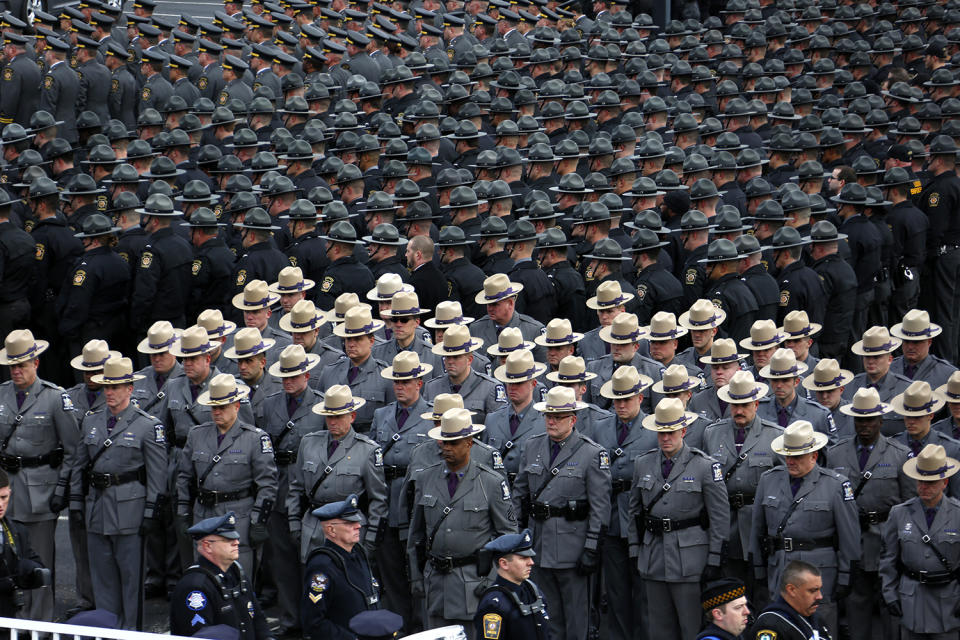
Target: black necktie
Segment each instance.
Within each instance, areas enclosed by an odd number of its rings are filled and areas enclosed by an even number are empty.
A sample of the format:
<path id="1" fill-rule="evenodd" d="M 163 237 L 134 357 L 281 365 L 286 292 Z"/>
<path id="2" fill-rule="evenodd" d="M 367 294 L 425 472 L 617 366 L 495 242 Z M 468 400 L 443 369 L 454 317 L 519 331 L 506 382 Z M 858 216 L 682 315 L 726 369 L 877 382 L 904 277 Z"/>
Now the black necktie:
<path id="1" fill-rule="evenodd" d="M 347 380 L 348 378 L 348 383 L 353 383 L 359 373 L 359 368 L 356 366 L 351 366 L 348 371 Z"/>
<path id="2" fill-rule="evenodd" d="M 449 472 L 447 477 L 447 481 L 448 491 L 451 499 L 454 495 L 459 483 L 459 477 L 457 473 Z"/>
<path id="3" fill-rule="evenodd" d="M 623 421 L 619 421 L 619 426 L 617 439 L 618 441 L 618 445 L 622 446 L 625 440 L 629 433 L 630 426 L 629 423 Z"/>
<path id="4" fill-rule="evenodd" d="M 462 387 L 462 385 L 458 384 L 452 384 L 451 387 L 451 392 L 455 394 L 459 394 Z"/>
<path id="5" fill-rule="evenodd" d="M 334 453 L 337 449 L 339 445 L 339 441 L 334 439 L 329 442 L 327 447 L 328 455 L 328 461 L 332 457 Z"/>
<path id="6" fill-rule="evenodd" d="M 861 445 L 859 449 L 859 456 L 858 461 L 860 470 L 863 471 L 865 468 L 868 460 L 870 456 L 871 450 L 869 447 Z"/>
<path id="7" fill-rule="evenodd" d="M 385 333 L 385 337 L 387 341 L 391 340 L 392 338 L 392 329 L 388 328 L 384 328 Z"/>
<path id="8" fill-rule="evenodd" d="M 668 458 L 663 461 L 662 466 L 662 475 L 664 480 L 668 479 L 673 467 L 673 459 Z"/>
<path id="9" fill-rule="evenodd" d="M 725 415 L 725 414 L 727 410 L 728 403 L 718 398 L 718 403 L 720 408 L 720 412 L 721 416 Z"/>
<path id="10" fill-rule="evenodd" d="M 788 425 L 788 417 L 786 408 L 779 405 L 777 405 L 777 417 L 778 423 L 782 428 L 786 428 Z"/>
<path id="11" fill-rule="evenodd" d="M 201 386 L 196 384 L 190 384 L 190 389 L 192 401 L 196 403 L 200 390 Z"/>
<path id="12" fill-rule="evenodd" d="M 556 442 L 551 442 L 551 450 L 550 463 L 552 464 L 558 455 L 561 449 L 560 443 Z"/>
<path id="13" fill-rule="evenodd" d="M 917 370 L 917 366 L 905 363 L 903 367 L 903 375 L 908 378 L 912 380 L 915 375 Z"/>
<path id="14" fill-rule="evenodd" d="M 292 418 L 294 414 L 299 406 L 299 400 L 297 396 L 287 394 L 286 406 L 289 418 Z"/>
<path id="15" fill-rule="evenodd" d="M 18 411 L 21 407 L 26 398 L 27 392 L 19 389 L 16 393 L 16 398 Z"/>
<path id="16" fill-rule="evenodd" d="M 96 401 L 98 395 L 96 391 L 89 391 L 89 390 L 85 392 L 88 406 L 92 408 Z"/>
<path id="17" fill-rule="evenodd" d="M 911 438 L 909 441 L 909 445 L 912 451 L 914 457 L 916 457 L 920 452 L 923 446 L 921 441 L 916 439 Z"/>
<path id="18" fill-rule="evenodd" d="M 925 517 L 928 530 L 930 529 L 937 513 L 937 508 L 926 508 L 925 511 Z"/>
<path id="19" fill-rule="evenodd" d="M 745 432 L 745 428 L 741 427 L 737 427 L 735 431 L 735 444 L 738 454 L 740 453 L 745 440 L 746 433 Z"/>
<path id="20" fill-rule="evenodd" d="M 792 478 L 790 481 L 790 486 L 792 494 L 795 497 L 801 486 L 803 482 L 803 478 Z"/>
<path id="21" fill-rule="evenodd" d="M 107 421 L 107 430 L 108 434 L 113 430 L 117 422 L 117 418 L 114 416 L 110 416 Z"/>
<path id="22" fill-rule="evenodd" d="M 167 379 L 167 375 L 163 373 L 156 372 L 154 373 L 155 381 L 155 385 L 158 390 L 163 387 Z"/>
<path id="23" fill-rule="evenodd" d="M 516 414 L 511 414 L 509 418 L 509 423 L 510 433 L 513 437 L 516 433 L 520 423 L 520 417 Z"/>
<path id="24" fill-rule="evenodd" d="M 402 430 L 409 416 L 409 409 L 401 407 L 397 415 L 396 419 L 398 430 Z"/>

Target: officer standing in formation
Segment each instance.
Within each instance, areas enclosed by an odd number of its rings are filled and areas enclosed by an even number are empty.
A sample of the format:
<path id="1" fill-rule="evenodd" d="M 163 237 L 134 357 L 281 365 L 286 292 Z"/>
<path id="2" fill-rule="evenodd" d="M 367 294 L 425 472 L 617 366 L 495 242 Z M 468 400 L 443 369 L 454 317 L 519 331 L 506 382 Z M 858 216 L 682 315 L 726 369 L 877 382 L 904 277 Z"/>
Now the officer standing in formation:
<path id="1" fill-rule="evenodd" d="M 51 570 L 43 565 L 42 561 L 32 548 L 26 527 L 11 518 L 7 518 L 12 494 L 12 489 L 7 471 L 0 469 L 0 533 L 3 537 L 3 544 L 0 559 L 2 574 L 0 578 L 0 613 L 5 617 L 13 618 L 23 614 L 21 610 L 24 606 L 24 590 L 36 589 L 50 584 Z"/>

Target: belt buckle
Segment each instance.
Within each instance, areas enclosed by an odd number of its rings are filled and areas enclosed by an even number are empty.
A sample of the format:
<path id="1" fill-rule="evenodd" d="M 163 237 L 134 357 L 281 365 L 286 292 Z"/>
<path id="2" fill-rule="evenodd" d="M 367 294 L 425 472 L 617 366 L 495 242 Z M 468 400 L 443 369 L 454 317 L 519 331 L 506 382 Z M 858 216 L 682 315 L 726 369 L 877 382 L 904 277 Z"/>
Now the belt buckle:
<path id="1" fill-rule="evenodd" d="M 872 525 L 879 523 L 879 519 L 878 512 L 874 511 L 870 511 L 866 513 L 868 523 Z"/>
<path id="2" fill-rule="evenodd" d="M 211 458 L 211 461 L 214 463 L 219 463 L 220 459 L 221 461 L 221 456 L 218 454 L 217 454 Z"/>
<path id="3" fill-rule="evenodd" d="M 452 508 L 448 506 L 443 509 L 443 514 L 445 515 L 449 514 L 452 510 Z"/>
<path id="4" fill-rule="evenodd" d="M 930 536 L 925 534 L 926 535 L 922 536 L 921 541 L 926 544 L 927 544 L 931 541 L 931 537 Z M 924 573 L 926 572 L 922 572 L 920 573 Z"/>
<path id="5" fill-rule="evenodd" d="M 737 492 L 737 493 L 730 495 L 730 505 L 738 509 L 744 507 L 744 498 L 742 492 Z"/>
<path id="6" fill-rule="evenodd" d="M 401 437 L 399 433 L 395 433 L 392 437 L 391 440 L 394 442 L 400 441 Z"/>
<path id="7" fill-rule="evenodd" d="M 333 472 L 333 468 L 329 465 L 325 467 L 324 472 L 324 473 L 328 475 Z"/>
<path id="8" fill-rule="evenodd" d="M 861 477 L 865 480 L 869 480 L 872 476 L 873 475 L 871 471 L 864 471 Z"/>
<path id="9" fill-rule="evenodd" d="M 793 552 L 793 541 L 792 537 L 784 537 L 783 540 L 784 552 Z"/>
<path id="10" fill-rule="evenodd" d="M 664 533 L 672 531 L 672 522 L 671 518 L 662 518 L 661 521 L 662 530 Z"/>
<path id="11" fill-rule="evenodd" d="M 509 440 L 504 443 L 504 446 L 505 450 L 509 450 L 513 448 L 515 443 L 511 440 Z"/>
<path id="12" fill-rule="evenodd" d="M 613 452 L 614 456 L 618 458 L 622 456 L 624 452 L 622 448 L 618 447 L 617 449 L 613 450 Z"/>

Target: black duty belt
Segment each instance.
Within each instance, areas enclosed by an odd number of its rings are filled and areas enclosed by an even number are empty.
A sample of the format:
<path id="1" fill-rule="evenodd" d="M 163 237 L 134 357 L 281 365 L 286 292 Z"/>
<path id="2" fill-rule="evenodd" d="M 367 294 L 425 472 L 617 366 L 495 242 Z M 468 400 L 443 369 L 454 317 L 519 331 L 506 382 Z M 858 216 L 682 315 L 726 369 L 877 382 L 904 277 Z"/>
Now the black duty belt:
<path id="1" fill-rule="evenodd" d="M 516 473 L 509 473 L 508 471 L 507 476 L 508 483 L 512 486 L 514 483 L 518 474 Z"/>
<path id="2" fill-rule="evenodd" d="M 728 497 L 731 509 L 736 510 L 753 504 L 755 499 L 755 495 L 741 492 L 730 493 Z"/>
<path id="3" fill-rule="evenodd" d="M 64 455 L 64 451 L 61 447 L 45 454 L 37 456 L 20 456 L 5 454 L 0 454 L 0 467 L 9 473 L 17 473 L 23 468 L 33 468 L 47 465 L 53 468 L 59 467 L 63 461 Z"/>
<path id="4" fill-rule="evenodd" d="M 223 503 L 230 502 L 250 497 L 253 493 L 252 488 L 248 487 L 236 491 L 228 492 L 204 490 L 199 491 L 197 500 L 200 505 L 207 507 L 212 507 Z"/>
<path id="5" fill-rule="evenodd" d="M 867 527 L 871 525 L 879 524 L 885 522 L 888 518 L 889 514 L 889 510 L 885 510 L 881 511 L 875 511 L 859 512 L 859 518 L 861 527 Z"/>
<path id="6" fill-rule="evenodd" d="M 405 477 L 407 470 L 407 466 L 397 465 L 384 465 L 383 468 L 384 475 L 387 482 L 398 479 L 401 479 Z"/>
<path id="7" fill-rule="evenodd" d="M 457 558 L 435 555 L 431 554 L 429 560 L 432 567 L 437 571 L 441 573 L 449 573 L 455 568 L 461 567 L 477 563 L 477 553 L 468 556 Z"/>
<path id="8" fill-rule="evenodd" d="M 904 566 L 901 561 L 898 564 L 901 574 L 922 584 L 933 586 L 944 585 L 956 579 L 954 572 L 946 571 L 915 571 Z"/>
<path id="9" fill-rule="evenodd" d="M 620 479 L 618 480 L 613 480 L 611 483 L 612 489 L 612 493 L 615 494 L 630 491 L 632 484 L 632 479 Z"/>
<path id="10" fill-rule="evenodd" d="M 275 450 L 275 461 L 277 465 L 287 466 L 296 463 L 298 451 L 296 450 Z"/>
<path id="11" fill-rule="evenodd" d="M 541 502 L 537 502 L 532 505 L 531 514 L 534 519 L 540 521 L 544 521 L 550 518 L 561 517 L 571 521 L 580 520 L 585 520 L 589 515 L 589 502 L 586 500 L 575 500 L 569 502 L 563 506 L 557 506 L 546 504 Z"/>
<path id="12" fill-rule="evenodd" d="M 133 482 L 138 482 L 145 485 L 146 479 L 146 475 L 145 468 L 142 467 L 138 469 L 122 473 L 104 473 L 89 471 L 85 471 L 87 483 L 91 486 L 99 490 L 105 489 L 111 486 L 116 486 Z"/>
<path id="13" fill-rule="evenodd" d="M 665 533 L 702 525 L 703 519 L 699 516 L 691 518 L 681 519 L 662 518 L 650 516 L 645 516 L 644 520 L 646 529 L 656 535 L 661 535 Z"/>
<path id="14" fill-rule="evenodd" d="M 820 548 L 836 548 L 835 537 L 831 536 L 810 539 L 778 536 L 769 536 L 765 538 L 767 546 L 770 551 L 776 551 L 783 550 L 787 552 L 798 551 L 808 551 Z"/>

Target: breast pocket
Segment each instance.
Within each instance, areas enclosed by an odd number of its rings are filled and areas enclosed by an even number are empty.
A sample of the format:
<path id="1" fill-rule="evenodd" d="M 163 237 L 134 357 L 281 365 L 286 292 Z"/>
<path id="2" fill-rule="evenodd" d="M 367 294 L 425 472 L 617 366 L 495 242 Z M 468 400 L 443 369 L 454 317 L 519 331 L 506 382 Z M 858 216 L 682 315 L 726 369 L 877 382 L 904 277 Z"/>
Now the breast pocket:
<path id="1" fill-rule="evenodd" d="M 818 501 L 804 500 L 798 507 L 797 511 L 801 512 L 802 518 L 802 528 L 812 532 L 833 529 L 833 515 L 828 502 L 822 501 Z"/>
<path id="2" fill-rule="evenodd" d="M 776 527 L 783 515 L 779 514 L 781 507 L 781 499 L 777 496 L 768 495 L 763 497 L 762 504 L 766 521 L 768 527 Z"/>
<path id="3" fill-rule="evenodd" d="M 573 467 L 567 466 L 561 470 L 555 482 L 563 497 L 569 499 L 579 499 L 585 496 L 585 471 L 583 467 L 579 466 Z"/>
<path id="4" fill-rule="evenodd" d="M 685 512 L 689 512 L 698 511 L 703 506 L 702 489 L 699 482 L 688 482 L 682 481 L 675 486 L 675 499 L 678 503 L 679 509 Z"/>
<path id="5" fill-rule="evenodd" d="M 345 465 L 341 463 L 336 470 L 336 486 L 337 492 L 343 495 L 359 492 L 362 488 L 361 468 L 359 464 L 353 464 Z"/>
<path id="6" fill-rule="evenodd" d="M 487 519 L 486 514 L 488 506 L 477 498 L 471 498 L 469 497 L 463 500 L 463 506 L 465 529 L 475 531 L 485 530 L 487 527 Z"/>

